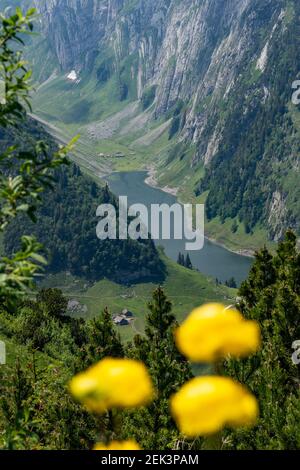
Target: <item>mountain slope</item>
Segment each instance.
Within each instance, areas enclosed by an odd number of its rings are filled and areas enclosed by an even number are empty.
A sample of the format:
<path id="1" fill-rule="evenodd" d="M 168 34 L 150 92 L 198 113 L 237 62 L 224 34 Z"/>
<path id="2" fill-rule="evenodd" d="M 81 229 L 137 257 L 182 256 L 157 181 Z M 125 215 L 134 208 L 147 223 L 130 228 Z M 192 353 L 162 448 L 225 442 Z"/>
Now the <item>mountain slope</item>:
<path id="1" fill-rule="evenodd" d="M 151 162 L 153 153 L 157 154 L 158 182 L 190 189 L 207 201 L 207 218 L 227 223 L 233 238 L 237 226 L 242 225 L 246 234 L 264 228 L 270 241 L 280 238 L 285 228 L 291 226 L 299 232 L 299 185 L 295 184 L 299 176 L 299 109 L 291 104 L 292 84 L 299 74 L 299 3 L 295 0 L 191 0 L 124 0 L 82 1 L 43 0 L 34 2 L 41 15 L 42 38 L 31 49 L 29 56 L 34 64 L 36 80 L 40 83 L 34 101 L 36 111 L 43 117 L 71 130 L 80 129 L 81 133 L 97 146 L 107 141 L 126 143 L 135 151 L 142 150 Z"/>
<path id="2" fill-rule="evenodd" d="M 133 240 L 99 240 L 96 235 L 96 227 L 99 220 L 96 216 L 96 209 L 101 204 L 112 204 L 118 208 L 118 202 L 107 187 L 98 187 L 95 182 L 81 173 L 79 167 L 72 165 L 68 167 L 62 167 L 54 172 L 55 185 L 54 190 L 46 190 L 42 197 L 42 203 L 37 212 L 37 224 L 31 223 L 27 218 L 20 216 L 8 226 L 4 233 L 4 245 L 6 252 L 11 253 L 16 249 L 22 235 L 31 234 L 35 235 L 39 242 L 43 243 L 49 262 L 47 268 L 48 272 L 69 271 L 73 274 L 94 281 L 106 278 L 124 284 L 128 284 L 133 281 L 162 281 L 165 276 L 165 267 L 161 260 L 152 240 L 137 241 Z M 48 143 L 50 152 L 57 146 L 40 125 L 29 119 L 17 128 L 0 129 L 0 152 L 13 144 L 17 144 L 23 149 L 30 149 L 34 142 L 41 139 Z"/>

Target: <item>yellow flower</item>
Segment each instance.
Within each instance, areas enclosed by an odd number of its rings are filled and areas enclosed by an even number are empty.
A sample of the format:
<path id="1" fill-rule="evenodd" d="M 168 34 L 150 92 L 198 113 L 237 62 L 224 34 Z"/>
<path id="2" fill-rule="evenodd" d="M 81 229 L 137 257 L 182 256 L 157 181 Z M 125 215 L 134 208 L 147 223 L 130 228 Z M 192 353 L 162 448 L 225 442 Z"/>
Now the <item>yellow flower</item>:
<path id="1" fill-rule="evenodd" d="M 115 450 L 117 451 L 126 450 L 130 450 L 137 451 L 142 450 L 138 444 L 134 441 L 133 440 L 129 440 L 127 441 L 112 441 L 110 444 L 106 445 L 102 443 L 98 443 L 95 445 L 93 450 L 102 451 L 106 451 L 104 450 L 111 451 Z"/>
<path id="2" fill-rule="evenodd" d="M 258 415 L 258 407 L 256 399 L 249 393 L 245 387 L 229 378 L 213 376 L 205 376 L 193 379 L 184 385 L 171 399 L 171 410 L 175 420 L 181 432 L 188 437 L 196 437 L 202 435 L 208 435 L 219 431 L 226 425 L 233 427 L 253 425 Z"/>
<path id="3" fill-rule="evenodd" d="M 253 353 L 259 349 L 260 343 L 260 330 L 258 324 L 254 321 L 246 321 L 238 311 L 232 308 L 227 308 L 221 304 L 211 303 L 195 309 L 175 332 L 177 347 L 186 357 L 195 362 L 213 362 L 228 355 L 239 357 L 243 357 Z"/>
<path id="4" fill-rule="evenodd" d="M 72 379 L 70 385 L 71 391 L 75 398 L 83 402 L 88 409 L 95 412 L 102 413 L 114 407 L 125 408 L 131 408 L 146 404 L 152 400 L 154 396 L 154 389 L 150 377 L 144 364 L 135 360 L 106 358 L 84 372 L 79 374 Z"/>

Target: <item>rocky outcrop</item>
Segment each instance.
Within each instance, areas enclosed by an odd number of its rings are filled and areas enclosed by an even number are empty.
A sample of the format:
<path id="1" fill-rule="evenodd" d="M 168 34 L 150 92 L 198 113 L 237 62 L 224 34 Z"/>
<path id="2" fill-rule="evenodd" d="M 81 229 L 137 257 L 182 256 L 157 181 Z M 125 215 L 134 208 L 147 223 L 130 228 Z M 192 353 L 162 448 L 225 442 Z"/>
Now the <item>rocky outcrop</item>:
<path id="1" fill-rule="evenodd" d="M 157 107 L 157 112 L 164 111 L 180 97 L 186 99 L 194 96 L 196 89 L 198 99 L 215 89 L 219 89 L 231 82 L 235 70 L 249 46 L 249 40 L 255 36 L 255 29 L 247 30 L 243 15 L 247 13 L 251 0 L 206 0 L 202 2 L 195 0 L 168 1 L 158 0 L 143 0 L 136 2 L 121 0 L 35 0 L 36 6 L 41 15 L 42 32 L 55 52 L 60 66 L 65 70 L 72 68 L 83 68 L 89 66 L 93 55 L 100 54 L 104 49 L 112 51 L 116 69 L 121 60 L 132 54 L 138 54 L 138 66 L 136 72 L 142 71 L 142 86 L 152 81 L 159 85 L 159 95 L 161 99 Z"/>
<path id="2" fill-rule="evenodd" d="M 241 123 L 246 128 L 260 108 L 271 103 L 278 78 L 273 76 L 277 66 L 274 50 L 289 27 L 296 0 L 171 0 L 34 0 L 40 15 L 41 31 L 56 59 L 56 66 L 65 73 L 73 71 L 80 76 L 96 75 L 99 81 L 104 83 L 114 77 L 120 88 L 120 100 L 137 101 L 150 89 L 155 89 L 155 98 L 151 108 L 150 119 L 171 118 L 174 107 L 179 106 L 180 120 L 178 139 L 185 144 L 194 143 L 196 150 L 187 165 L 211 167 L 220 153 L 227 155 L 229 146 L 236 145 L 235 139 L 242 139 L 241 134 L 238 138 L 233 128 Z M 273 185 L 265 199 L 270 201 L 274 192 Z M 53 72 L 53 62 L 48 68 L 49 77 Z M 269 201 L 268 206 L 269 216 L 273 206 Z"/>
<path id="3" fill-rule="evenodd" d="M 97 58 L 110 55 L 114 72 L 118 72 L 123 62 L 131 58 L 131 77 L 136 83 L 136 97 L 141 98 L 144 89 L 152 85 L 157 85 L 155 110 L 154 115 L 159 118 L 181 100 L 189 106 L 183 136 L 197 143 L 207 132 L 211 114 L 222 97 L 229 95 L 241 70 L 251 54 L 261 69 L 267 59 L 267 47 L 269 39 L 260 51 L 257 36 L 266 25 L 271 31 L 277 23 L 281 13 L 281 1 L 265 0 L 261 2 L 250 0 L 176 0 L 141 0 L 133 2 L 128 0 L 35 0 L 36 6 L 41 14 L 42 31 L 56 55 L 59 66 L 64 70 L 92 71 Z M 208 162 L 213 158 L 218 138 L 215 132 L 205 137 L 206 148 L 202 148 L 199 157 Z M 257 3 L 264 3 L 263 7 L 257 8 Z"/>

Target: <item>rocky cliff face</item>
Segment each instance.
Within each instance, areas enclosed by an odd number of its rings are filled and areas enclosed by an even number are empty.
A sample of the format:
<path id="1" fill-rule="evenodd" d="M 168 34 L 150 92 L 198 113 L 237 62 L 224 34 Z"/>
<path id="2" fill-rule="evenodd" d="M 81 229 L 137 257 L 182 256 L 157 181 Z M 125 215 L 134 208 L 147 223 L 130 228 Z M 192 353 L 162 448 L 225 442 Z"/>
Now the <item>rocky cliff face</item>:
<path id="1" fill-rule="evenodd" d="M 66 71 L 72 68 L 91 71 L 97 56 L 108 55 L 113 63 L 114 71 L 118 69 L 123 60 L 132 57 L 132 79 L 136 81 L 136 93 L 140 98 L 144 88 L 150 85 L 157 85 L 156 116 L 164 113 L 180 99 L 191 104 L 189 124 L 193 127 L 192 123 L 197 111 L 197 105 L 207 97 L 211 100 L 218 100 L 221 95 L 228 94 L 238 73 L 249 54 L 254 54 L 263 68 L 263 59 L 267 60 L 267 52 L 264 48 L 260 50 L 257 36 L 266 26 L 268 31 L 272 31 L 284 13 L 282 7 L 285 2 L 268 0 L 258 1 L 254 0 L 136 0 L 35 0 L 36 7 L 41 14 L 42 31 L 54 51 L 58 62 L 62 69 Z M 199 132 L 199 126 L 189 132 L 197 139 Z M 267 31 L 263 47 L 270 38 Z"/>
<path id="2" fill-rule="evenodd" d="M 299 19 L 299 6 L 297 0 L 174 0 L 34 0 L 41 17 L 41 30 L 58 66 L 64 73 L 73 69 L 79 74 L 96 74 L 98 81 L 103 84 L 116 76 L 120 87 L 120 99 L 141 99 L 146 93 L 155 94 L 151 114 L 153 119 L 171 116 L 174 109 L 176 139 L 185 145 L 194 142 L 196 149 L 188 165 L 206 165 L 208 176 L 197 188 L 197 192 L 208 190 L 215 193 L 216 186 L 220 186 L 224 196 L 230 188 L 219 185 L 223 175 L 219 171 L 225 161 L 224 170 L 235 175 L 237 189 L 234 193 L 237 205 L 229 197 L 212 196 L 208 204 L 211 217 L 218 216 L 245 219 L 244 205 L 250 204 L 249 197 L 245 203 L 243 195 L 249 193 L 252 187 L 240 176 L 245 174 L 252 185 L 257 178 L 261 189 L 258 215 L 247 222 L 250 231 L 263 217 L 274 237 L 278 236 L 282 213 L 284 225 L 290 224 L 297 228 L 299 223 L 293 202 L 287 207 L 289 189 L 280 184 L 282 173 L 265 186 L 262 180 L 262 161 L 268 161 L 271 165 L 281 164 L 281 157 L 276 150 L 266 158 L 270 144 L 265 135 L 254 134 L 262 143 L 260 150 L 253 148 L 253 142 L 248 141 L 248 150 L 241 147 L 245 139 L 240 131 L 255 127 L 256 118 L 269 109 L 265 118 L 270 120 L 273 112 L 279 118 L 273 124 L 273 131 L 280 132 L 276 125 L 288 127 L 283 138 L 291 148 L 284 150 L 284 173 L 295 167 L 296 153 L 295 130 L 292 116 L 288 116 L 279 122 L 287 111 L 291 81 L 295 80 L 300 66 L 297 52 L 296 24 Z M 277 68 L 290 67 L 285 84 L 276 72 Z M 243 152 L 248 152 L 248 158 L 241 158 Z M 276 57 L 276 52 L 285 56 L 285 62 L 280 56 Z M 283 50 L 283 44 L 294 51 Z M 226 204 L 230 204 L 230 210 L 223 210 Z M 279 102 L 283 94 L 286 102 Z M 287 215 L 293 205 L 292 216 Z M 232 186 L 233 182 L 226 177 L 227 182 Z M 49 65 L 48 75 L 53 71 Z"/>

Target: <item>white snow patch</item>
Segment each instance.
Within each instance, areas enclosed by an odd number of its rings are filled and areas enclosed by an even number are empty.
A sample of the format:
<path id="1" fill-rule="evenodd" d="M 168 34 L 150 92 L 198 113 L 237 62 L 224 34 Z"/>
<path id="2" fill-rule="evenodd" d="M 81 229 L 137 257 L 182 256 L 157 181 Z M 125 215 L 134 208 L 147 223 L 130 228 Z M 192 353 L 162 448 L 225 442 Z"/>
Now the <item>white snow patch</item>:
<path id="1" fill-rule="evenodd" d="M 270 92 L 268 88 L 265 86 L 263 86 L 263 89 L 264 95 L 262 99 L 262 103 L 265 104 L 267 100 L 270 96 Z"/>
<path id="2" fill-rule="evenodd" d="M 259 71 L 264 72 L 265 69 L 267 64 L 268 56 L 269 40 L 265 45 L 258 60 L 256 65 L 256 69 L 261 70 Z"/>
<path id="3" fill-rule="evenodd" d="M 75 70 L 73 70 L 67 75 L 67 79 L 71 81 L 76 83 L 76 84 L 80 83 L 80 80 Z"/>
<path id="4" fill-rule="evenodd" d="M 68 79 L 72 81 L 76 81 L 77 79 L 77 74 L 75 70 L 72 70 L 67 76 Z"/>
<path id="5" fill-rule="evenodd" d="M 256 69 L 262 71 L 260 72 L 264 72 L 267 64 L 268 59 L 268 55 L 269 45 L 278 26 L 280 21 L 282 21 L 286 14 L 285 10 L 281 10 L 277 21 L 274 25 L 270 36 L 264 47 L 258 60 L 256 65 Z"/>

